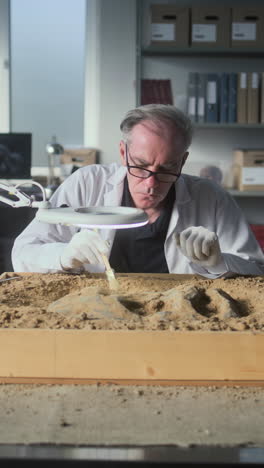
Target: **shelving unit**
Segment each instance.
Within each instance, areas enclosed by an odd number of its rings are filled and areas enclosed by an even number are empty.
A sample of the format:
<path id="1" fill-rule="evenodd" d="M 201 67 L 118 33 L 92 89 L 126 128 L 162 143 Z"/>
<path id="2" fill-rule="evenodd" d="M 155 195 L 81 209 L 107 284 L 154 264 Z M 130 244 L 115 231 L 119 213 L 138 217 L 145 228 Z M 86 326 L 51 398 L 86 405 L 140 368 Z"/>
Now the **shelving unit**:
<path id="1" fill-rule="evenodd" d="M 238 47 L 231 49 L 200 47 L 184 47 L 164 46 L 149 44 L 150 27 L 147 17 L 149 7 L 151 3 L 159 3 L 152 0 L 139 0 L 137 6 L 138 10 L 137 39 L 137 104 L 140 104 L 141 79 L 171 79 L 172 88 L 175 105 L 183 110 L 186 110 L 187 91 L 187 78 L 190 71 L 219 73 L 224 72 L 255 71 L 259 72 L 264 71 L 264 48 Z M 194 123 L 194 138 L 185 167 L 185 172 L 198 175 L 197 171 L 198 163 L 204 161 L 204 165 L 212 164 L 217 165 L 221 164 L 221 170 L 224 166 L 227 171 L 231 169 L 234 148 L 264 148 L 264 124 L 212 123 Z M 227 189 L 243 210 L 251 223 L 264 224 L 263 202 L 264 192 L 243 192 Z M 185 5 L 191 7 L 193 2 L 186 0 Z M 183 2 L 178 2 L 181 7 Z M 185 99 L 185 109 L 183 104 Z"/>
<path id="2" fill-rule="evenodd" d="M 264 124 L 258 123 L 260 124 L 249 124 L 229 123 L 196 123 L 195 122 L 194 127 L 200 129 L 204 128 L 209 129 L 231 129 L 229 130 L 238 129 L 248 129 L 246 130 L 253 129 L 259 129 L 263 130 L 264 128 Z"/>
<path id="3" fill-rule="evenodd" d="M 255 198 L 264 197 L 264 191 L 241 191 L 234 189 L 229 189 L 228 192 L 234 197 L 252 198 Z"/>
<path id="4" fill-rule="evenodd" d="M 196 48 L 188 47 L 182 48 L 171 46 L 161 46 L 151 45 L 149 46 L 141 48 L 141 55 L 144 56 L 182 56 L 196 56 L 197 54 L 206 56 L 208 57 L 213 56 L 234 57 L 238 55 L 246 57 L 247 58 L 250 54 L 250 57 L 264 57 L 264 48 L 258 48 L 254 49 L 250 48 L 244 48 L 238 47 L 234 49 L 212 48 L 194 47 Z"/>

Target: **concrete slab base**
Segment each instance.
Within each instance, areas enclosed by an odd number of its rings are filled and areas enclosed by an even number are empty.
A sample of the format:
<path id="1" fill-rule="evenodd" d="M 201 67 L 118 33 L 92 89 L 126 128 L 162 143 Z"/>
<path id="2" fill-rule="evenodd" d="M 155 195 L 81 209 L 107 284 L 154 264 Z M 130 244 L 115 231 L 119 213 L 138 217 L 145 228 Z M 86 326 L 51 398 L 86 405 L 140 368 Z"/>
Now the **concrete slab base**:
<path id="1" fill-rule="evenodd" d="M 180 447 L 200 446 L 247 447 L 264 447 L 264 406 L 263 402 L 264 387 L 180 387 L 97 385 L 25 385 L 7 384 L 0 386 L 0 444 L 62 444 L 94 446 L 145 446 L 172 445 Z"/>

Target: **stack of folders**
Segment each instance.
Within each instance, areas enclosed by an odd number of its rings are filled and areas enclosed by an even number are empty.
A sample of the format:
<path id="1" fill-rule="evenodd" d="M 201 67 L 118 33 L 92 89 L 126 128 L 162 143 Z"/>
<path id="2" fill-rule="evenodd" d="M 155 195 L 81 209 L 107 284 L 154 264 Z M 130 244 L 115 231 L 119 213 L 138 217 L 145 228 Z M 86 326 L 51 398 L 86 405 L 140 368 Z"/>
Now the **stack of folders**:
<path id="1" fill-rule="evenodd" d="M 190 72 L 188 77 L 187 94 L 187 113 L 192 121 L 198 123 L 226 123 L 253 124 L 264 123 L 264 72 L 238 72 L 206 73 Z"/>

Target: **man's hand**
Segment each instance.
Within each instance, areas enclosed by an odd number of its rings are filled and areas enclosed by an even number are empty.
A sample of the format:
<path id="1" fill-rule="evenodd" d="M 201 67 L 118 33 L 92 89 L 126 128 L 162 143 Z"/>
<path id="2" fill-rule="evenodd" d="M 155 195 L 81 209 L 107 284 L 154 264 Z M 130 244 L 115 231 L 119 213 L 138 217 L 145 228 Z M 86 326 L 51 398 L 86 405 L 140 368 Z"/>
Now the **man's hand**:
<path id="1" fill-rule="evenodd" d="M 222 262 L 222 256 L 217 236 L 216 234 L 201 226 L 197 227 L 190 227 L 186 229 L 180 233 L 175 233 L 176 243 L 180 248 L 183 254 L 187 257 L 194 263 L 200 265 L 204 267 L 211 267 L 216 266 Z"/>
<path id="2" fill-rule="evenodd" d="M 71 240 L 62 253 L 60 261 L 62 268 L 66 270 L 75 269 L 81 267 L 84 263 L 93 264 L 103 264 L 101 253 L 106 254 L 108 249 L 106 244 L 100 236 L 95 231 L 89 230 L 83 230 L 73 236 Z"/>

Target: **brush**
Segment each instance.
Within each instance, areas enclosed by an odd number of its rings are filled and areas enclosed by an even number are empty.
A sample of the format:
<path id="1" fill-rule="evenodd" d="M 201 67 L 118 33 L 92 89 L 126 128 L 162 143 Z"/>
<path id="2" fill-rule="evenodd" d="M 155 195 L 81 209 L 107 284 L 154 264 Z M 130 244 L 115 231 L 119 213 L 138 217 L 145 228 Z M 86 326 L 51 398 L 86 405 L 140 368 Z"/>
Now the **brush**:
<path id="1" fill-rule="evenodd" d="M 114 271 L 111 267 L 107 256 L 101 252 L 100 253 L 101 257 L 105 266 L 105 271 L 109 285 L 110 290 L 117 291 L 119 288 L 119 284 L 115 276 Z M 99 233 L 97 228 L 94 228 L 94 230 L 97 234 Z"/>
<path id="2" fill-rule="evenodd" d="M 104 263 L 106 269 L 105 271 L 109 284 L 110 290 L 117 291 L 119 288 L 119 284 L 115 276 L 114 271 L 111 267 L 108 259 L 106 255 L 101 253 L 101 256 Z"/>

